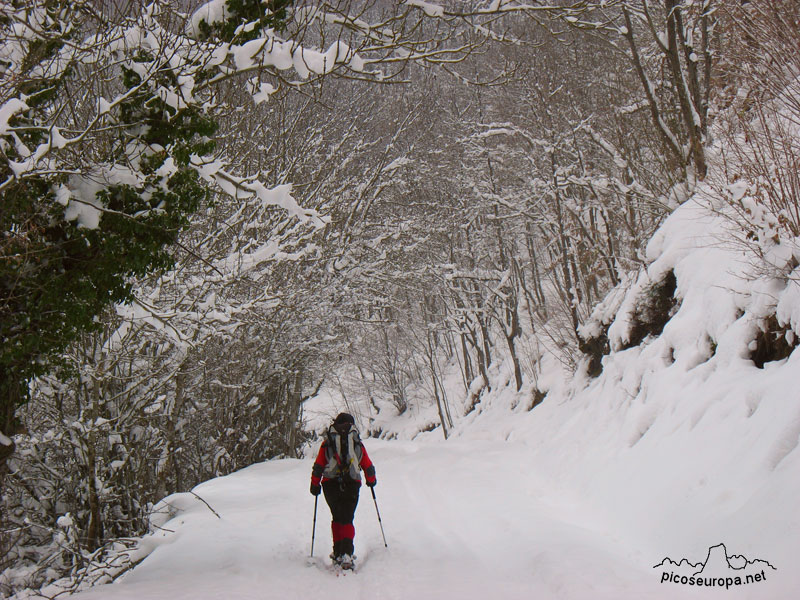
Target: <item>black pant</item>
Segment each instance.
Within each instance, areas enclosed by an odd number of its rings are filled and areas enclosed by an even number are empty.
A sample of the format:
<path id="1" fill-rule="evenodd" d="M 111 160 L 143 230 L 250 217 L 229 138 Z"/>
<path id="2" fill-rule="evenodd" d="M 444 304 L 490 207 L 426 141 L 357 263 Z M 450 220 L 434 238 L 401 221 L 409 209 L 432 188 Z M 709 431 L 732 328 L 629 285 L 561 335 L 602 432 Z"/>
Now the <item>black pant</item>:
<path id="1" fill-rule="evenodd" d="M 325 498 L 332 515 L 332 522 L 333 552 L 336 557 L 346 554 L 350 555 L 354 553 L 353 539 L 355 534 L 353 523 L 354 515 L 359 499 L 360 482 L 349 480 L 340 480 L 336 479 L 324 482 L 322 486 Z"/>

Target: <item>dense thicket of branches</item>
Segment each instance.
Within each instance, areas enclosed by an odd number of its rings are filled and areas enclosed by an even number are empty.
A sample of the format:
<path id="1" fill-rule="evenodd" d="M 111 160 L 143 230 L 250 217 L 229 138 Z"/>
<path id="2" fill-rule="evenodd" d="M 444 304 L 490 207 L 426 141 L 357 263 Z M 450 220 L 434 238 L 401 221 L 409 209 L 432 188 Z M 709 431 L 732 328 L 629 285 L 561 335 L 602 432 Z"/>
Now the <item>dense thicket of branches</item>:
<path id="1" fill-rule="evenodd" d="M 770 129 L 770 110 L 800 116 L 796 99 L 798 18 L 795 2 L 688 0 L 587 2 L 565 8 L 512 2 L 435 5 L 383 3 L 274 3 L 266 14 L 262 2 L 219 2 L 206 8 L 211 25 L 170 12 L 141 16 L 130 6 L 104 19 L 79 21 L 108 35 L 89 47 L 79 28 L 62 28 L 67 3 L 46 1 L 48 24 L 17 65 L 4 47 L 2 192 L 24 211 L 0 208 L 4 328 L 4 433 L 18 433 L 3 496 L 6 562 L 18 568 L 8 586 L 37 585 L 98 559 L 112 542 L 145 532 L 151 505 L 164 496 L 260 460 L 297 454 L 309 434 L 303 431 L 302 401 L 325 383 L 371 400 L 374 409 L 402 412 L 419 404 L 435 404 L 444 436 L 452 426 L 454 407 L 443 378 L 459 368 L 468 410 L 492 384 L 491 369 L 505 361 L 517 388 L 532 383 L 531 407 L 542 398 L 535 387 L 545 353 L 571 368 L 586 368 L 585 352 L 601 352 L 578 333 L 595 304 L 643 263 L 643 247 L 662 219 L 709 173 L 714 131 L 730 136 L 736 156 L 723 156 L 725 180 L 711 183 L 727 194 L 736 181 L 750 185 L 766 212 L 729 196 L 756 244 L 777 227 L 796 234 L 799 226 L 796 132 Z M 74 115 L 53 95 L 40 105 L 7 104 L 24 93 L 21 74 L 43 56 L 61 69 L 58 88 L 79 96 L 79 78 L 93 76 Z M 135 43 L 109 59 L 106 46 L 121 27 L 156 27 L 162 37 L 161 53 L 140 57 Z M 67 268 L 53 257 L 49 218 L 61 235 L 84 243 L 57 260 L 94 260 L 96 271 Z M 65 214 L 62 188 L 99 211 L 93 228 L 84 210 Z M 69 42 L 84 52 L 74 73 L 52 58 Z M 50 320 L 42 341 L 5 346 L 7 339 L 34 340 L 38 328 L 25 316 Z M 264 40 L 288 44 L 288 64 L 265 49 Z M 12 3 L 1 8 L 5 27 L 25 11 Z M 134 160 L 128 149 L 133 141 L 150 149 Z M 98 196 L 80 198 L 89 180 L 97 182 Z M 121 163 L 140 180 L 117 180 Z M 174 207 L 153 194 L 174 192 Z M 143 241 L 143 247 L 125 244 L 126 234 Z M 118 79 L 132 66 L 140 78 Z M 70 3 L 75 15 L 92 3 Z"/>

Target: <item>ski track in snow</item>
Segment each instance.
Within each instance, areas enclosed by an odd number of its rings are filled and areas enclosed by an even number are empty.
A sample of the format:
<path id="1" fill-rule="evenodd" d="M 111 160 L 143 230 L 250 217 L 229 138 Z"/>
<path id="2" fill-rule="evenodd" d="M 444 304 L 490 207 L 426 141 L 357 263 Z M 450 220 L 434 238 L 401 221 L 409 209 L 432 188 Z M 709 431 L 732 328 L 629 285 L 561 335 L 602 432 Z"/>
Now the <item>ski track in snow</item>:
<path id="1" fill-rule="evenodd" d="M 221 515 L 219 519 L 199 500 L 163 526 L 176 532 L 158 534 L 159 545 L 146 560 L 117 584 L 97 587 L 77 595 L 80 600 L 118 600 L 305 599 L 315 597 L 358 599 L 542 599 L 709 598 L 717 595 L 661 585 L 653 570 L 654 558 L 637 553 L 635 539 L 624 542 L 602 527 L 586 499 L 563 497 L 537 478 L 530 448 L 520 443 L 465 442 L 425 443 L 365 441 L 379 473 L 376 493 L 389 547 L 384 548 L 371 494 L 364 486 L 356 516 L 357 572 L 337 575 L 330 567 L 330 512 L 320 496 L 314 557 L 309 557 L 314 500 L 307 492 L 312 459 L 276 461 L 258 464 L 228 476 L 201 484 L 194 490 Z M 740 598 L 732 590 L 720 597 Z"/>

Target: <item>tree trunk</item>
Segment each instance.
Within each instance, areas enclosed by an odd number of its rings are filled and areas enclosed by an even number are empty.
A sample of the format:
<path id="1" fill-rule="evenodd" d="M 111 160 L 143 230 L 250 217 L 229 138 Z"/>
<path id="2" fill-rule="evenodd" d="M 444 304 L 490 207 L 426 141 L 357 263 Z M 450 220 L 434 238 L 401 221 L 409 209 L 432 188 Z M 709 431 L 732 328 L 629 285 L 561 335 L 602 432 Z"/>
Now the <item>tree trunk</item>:
<path id="1" fill-rule="evenodd" d="M 97 445 L 98 441 L 95 428 L 95 424 L 99 415 L 100 395 L 100 383 L 95 375 L 92 380 L 92 387 L 89 393 L 89 409 L 85 420 L 88 424 L 89 430 L 86 440 L 86 467 L 85 471 L 87 479 L 89 514 L 89 520 L 86 533 L 85 546 L 90 551 L 94 551 L 101 545 L 103 536 L 103 528 L 101 508 L 97 483 L 98 468 Z"/>
<path id="2" fill-rule="evenodd" d="M 305 369 L 301 366 L 296 369 L 294 375 L 292 383 L 288 387 L 289 413 L 291 417 L 291 422 L 287 422 L 287 455 L 299 458 L 298 453 L 297 442 L 298 422 L 301 410 L 302 398 L 302 391 Z"/>
<path id="3" fill-rule="evenodd" d="M 523 385 L 521 365 L 515 347 L 515 340 L 521 333 L 519 314 L 517 284 L 518 279 L 519 267 L 515 260 L 511 267 L 516 275 L 512 278 L 511 285 L 511 290 L 506 301 L 507 305 L 506 314 L 507 323 L 505 328 L 505 336 L 514 370 L 516 389 L 518 392 Z"/>
<path id="4" fill-rule="evenodd" d="M 529 255 L 533 289 L 537 306 L 537 312 L 541 307 L 546 317 L 546 306 L 543 289 L 541 283 L 541 277 L 539 271 L 537 254 L 535 248 L 533 235 L 530 221 L 526 221 L 526 245 Z"/>
<path id="5" fill-rule="evenodd" d="M 466 334 L 462 332 L 460 335 L 461 347 L 464 368 L 463 369 L 465 389 L 468 389 L 474 377 L 471 358 L 467 346 L 467 341 Z"/>
<path id="6" fill-rule="evenodd" d="M 575 295 L 575 290 L 570 271 L 570 266 L 569 249 L 570 243 L 564 225 L 564 217 L 562 209 L 557 177 L 555 155 L 552 158 L 552 172 L 554 191 L 554 196 L 558 229 L 558 246 L 560 254 L 562 273 L 564 280 L 564 291 L 567 302 L 574 332 L 577 338 L 577 332 L 579 324 L 579 320 L 577 310 L 577 299 Z"/>
<path id="7" fill-rule="evenodd" d="M 427 337 L 427 355 L 434 395 L 436 401 L 444 438 L 448 439 L 449 435 L 449 431 L 452 427 L 452 420 L 446 398 L 443 394 L 444 390 L 440 395 L 434 355 L 434 348 L 432 343 L 430 330 L 428 330 Z"/>
<path id="8" fill-rule="evenodd" d="M 16 432 L 17 428 L 15 416 L 16 409 L 22 402 L 22 395 L 21 391 L 24 387 L 24 383 L 19 381 L 4 369 L 0 373 L 0 401 L 2 405 L 0 409 L 0 492 L 2 492 L 8 470 L 7 460 L 13 455 L 16 447 L 12 437 Z"/>

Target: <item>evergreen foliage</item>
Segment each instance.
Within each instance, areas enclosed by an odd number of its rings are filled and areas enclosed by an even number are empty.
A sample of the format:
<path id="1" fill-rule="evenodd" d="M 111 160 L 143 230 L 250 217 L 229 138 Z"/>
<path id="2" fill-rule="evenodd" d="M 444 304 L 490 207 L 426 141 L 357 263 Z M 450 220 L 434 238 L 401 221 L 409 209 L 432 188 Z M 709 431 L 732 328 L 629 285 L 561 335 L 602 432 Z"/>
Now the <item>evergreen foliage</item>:
<path id="1" fill-rule="evenodd" d="M 57 213 L 64 210 L 53 200 L 55 182 L 40 178 L 13 185 L 3 192 L 2 228 L 7 234 L 3 244 L 0 266 L 0 330 L 3 342 L 0 352 L 0 391 L 6 420 L 0 423 L 0 430 L 9 430 L 7 421 L 16 406 L 26 399 L 24 386 L 29 379 L 47 371 L 56 355 L 81 334 L 96 328 L 96 318 L 107 305 L 131 299 L 129 278 L 171 266 L 172 258 L 169 246 L 188 222 L 188 217 L 207 196 L 207 190 L 198 180 L 197 173 L 183 165 L 167 182 L 166 187 L 145 195 L 143 189 L 153 187 L 151 181 L 142 186 L 113 185 L 99 191 L 97 197 L 106 207 L 98 228 L 92 229 L 61 219 Z M 167 142 L 191 140 L 197 133 L 208 129 L 209 122 L 192 123 L 190 119 L 188 125 L 172 131 L 164 130 L 158 137 Z M 144 172 L 152 177 L 167 157 L 152 159 Z"/>
<path id="2" fill-rule="evenodd" d="M 293 0 L 226 0 L 227 19 L 212 24 L 202 21 L 199 26 L 201 35 L 204 39 L 213 38 L 228 41 L 235 40 L 240 43 L 252 40 L 258 37 L 260 31 L 270 28 L 280 31 L 286 30 L 287 9 L 293 4 Z"/>
<path id="3" fill-rule="evenodd" d="M 189 164 L 191 155 L 209 156 L 215 149 L 213 137 L 218 128 L 215 118 L 193 103 L 178 108 L 166 102 L 159 90 L 179 88 L 179 76 L 169 58 L 143 50 L 133 57 L 133 65 L 156 65 L 155 76 L 145 83 L 135 67 L 112 68 L 110 86 L 125 91 L 112 116 L 119 133 L 77 146 L 76 154 L 91 153 L 93 164 L 86 161 L 78 173 L 64 169 L 19 176 L 13 167 L 28 158 L 28 150 L 46 144 L 64 108 L 62 95 L 71 87 L 80 86 L 86 70 L 75 60 L 48 76 L 50 66 L 63 58 L 68 40 L 76 41 L 91 28 L 110 28 L 116 24 L 103 21 L 88 23 L 86 6 L 58 0 L 41 2 L 42 14 L 31 16 L 21 2 L 4 17 L 6 27 L 34 18 L 45 25 L 37 35 L 21 41 L 24 58 L 18 70 L 25 74 L 3 89 L 4 99 L 23 97 L 26 107 L 13 115 L 0 144 L 0 220 L 0 361 L 0 431 L 14 433 L 14 410 L 28 399 L 28 381 L 47 372 L 58 362 L 59 354 L 82 334 L 99 328 L 98 317 L 107 306 L 131 300 L 131 278 L 167 269 L 173 264 L 172 244 L 189 223 L 189 216 L 210 198 L 208 185 Z M 242 22 L 258 22 L 246 35 L 256 36 L 267 26 L 281 28 L 288 2 L 280 0 L 266 14 L 260 1 L 230 0 L 230 19 L 214 27 L 214 35 L 229 40 Z M 96 228 L 65 214 L 64 187 L 75 174 L 96 183 L 92 209 L 101 211 Z M 131 169 L 136 183 L 110 181 L 97 165 L 112 169 L 121 165 Z M 145 148 L 135 165 L 127 153 L 132 142 Z M 67 15 L 75 19 L 70 28 L 65 25 Z M 87 199 L 73 198 L 71 202 L 85 203 Z"/>

